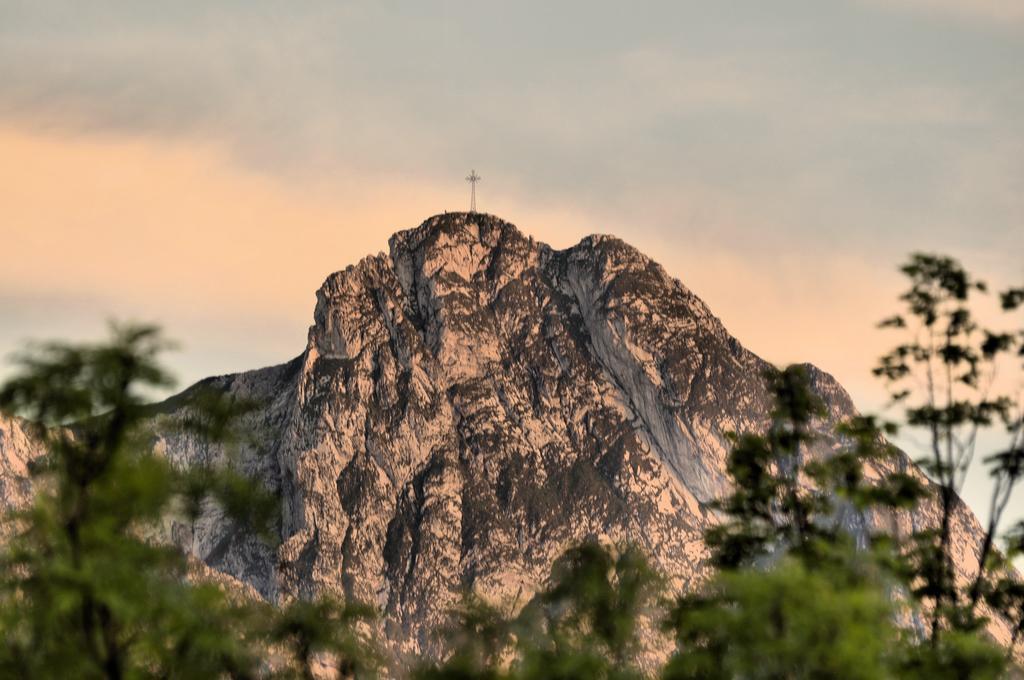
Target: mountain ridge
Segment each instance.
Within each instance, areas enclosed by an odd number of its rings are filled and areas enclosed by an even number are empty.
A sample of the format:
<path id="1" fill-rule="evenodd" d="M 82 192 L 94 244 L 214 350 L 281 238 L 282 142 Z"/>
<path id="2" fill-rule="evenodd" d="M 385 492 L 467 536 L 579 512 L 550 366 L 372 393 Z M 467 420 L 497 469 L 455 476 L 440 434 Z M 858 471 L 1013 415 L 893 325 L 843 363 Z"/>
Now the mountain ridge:
<path id="1" fill-rule="evenodd" d="M 431 636 L 465 587 L 512 606 L 523 604 L 541 583 L 552 560 L 568 546 L 590 537 L 641 545 L 676 588 L 693 587 L 709 574 L 703 531 L 718 520 L 707 503 L 727 493 L 728 432 L 764 431 L 772 404 L 762 376 L 769 365 L 744 347 L 698 297 L 651 259 L 615 236 L 593 235 L 566 249 L 554 250 L 493 215 L 449 212 L 391 236 L 389 249 L 329 275 L 319 289 L 305 351 L 285 364 L 208 379 L 203 383 L 261 404 L 241 424 L 252 436 L 235 451 L 193 439 L 172 427 L 187 411 L 189 389 L 165 402 L 156 418 L 158 449 L 181 466 L 230 461 L 281 497 L 280 546 L 274 549 L 227 521 L 212 505 L 196 523 L 171 522 L 166 529 L 174 541 L 211 568 L 242 581 L 271 601 L 328 592 L 373 603 L 383 612 L 382 632 L 396 656 L 439 653 L 439 641 Z M 826 455 L 840 444 L 833 425 L 857 412 L 849 396 L 832 376 L 811 366 L 812 385 L 828 406 L 812 455 Z M 854 532 L 882 523 L 906 533 L 934 519 L 934 508 L 882 518 L 850 514 L 842 520 Z M 964 506 L 956 517 L 955 548 L 964 571 L 976 563 L 976 521 Z"/>

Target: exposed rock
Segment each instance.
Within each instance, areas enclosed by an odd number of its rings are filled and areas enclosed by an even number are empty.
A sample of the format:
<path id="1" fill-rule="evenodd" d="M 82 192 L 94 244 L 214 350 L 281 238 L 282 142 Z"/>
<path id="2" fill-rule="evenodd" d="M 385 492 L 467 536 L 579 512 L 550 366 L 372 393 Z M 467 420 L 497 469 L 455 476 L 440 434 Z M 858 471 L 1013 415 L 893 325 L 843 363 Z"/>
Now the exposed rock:
<path id="1" fill-rule="evenodd" d="M 726 494 L 727 432 L 765 429 L 771 404 L 763 379 L 766 363 L 740 345 L 697 297 L 654 262 L 615 237 L 592 235 L 568 250 L 553 250 L 492 215 L 446 213 L 390 238 L 390 254 L 378 254 L 329 276 L 319 291 L 307 348 L 298 358 L 280 366 L 210 379 L 203 383 L 262 403 L 245 423 L 254 440 L 239 447 L 233 460 L 281 496 L 281 546 L 270 549 L 211 510 L 195 525 L 173 527 L 174 539 L 210 567 L 247 583 L 269 600 L 329 592 L 376 604 L 384 614 L 384 633 L 397 656 L 438 652 L 434 631 L 465 587 L 510 605 L 526 603 L 563 549 L 588 537 L 639 543 L 680 589 L 707 577 L 702 531 L 716 520 L 707 502 Z M 30 447 L 17 425 L 0 421 L 0 486 L 9 501 L 21 501 L 27 492 L 22 473 Z M 855 412 L 850 398 L 831 376 L 811 367 L 814 385 L 830 411 L 819 427 L 818 455 L 838 446 L 832 427 Z M 224 459 L 229 453 L 166 429 L 160 448 L 180 466 Z M 977 566 L 977 522 L 962 505 L 955 524 L 955 550 L 964 570 Z M 935 519 L 934 507 L 892 518 L 845 518 L 855 532 L 885 521 L 905 532 Z M 162 406 L 171 421 L 188 399 L 188 391 Z"/>
<path id="2" fill-rule="evenodd" d="M 31 500 L 32 491 L 28 464 L 41 453 L 41 446 L 25 422 L 19 419 L 6 417 L 0 414 L 0 502 L 8 506 L 23 507 Z"/>

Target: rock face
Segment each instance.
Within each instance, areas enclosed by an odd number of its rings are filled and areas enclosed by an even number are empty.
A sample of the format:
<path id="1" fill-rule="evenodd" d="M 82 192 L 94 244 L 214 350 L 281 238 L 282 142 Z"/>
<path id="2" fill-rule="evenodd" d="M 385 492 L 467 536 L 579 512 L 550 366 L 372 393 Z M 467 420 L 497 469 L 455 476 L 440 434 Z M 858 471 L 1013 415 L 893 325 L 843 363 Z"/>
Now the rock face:
<path id="1" fill-rule="evenodd" d="M 284 365 L 203 381 L 207 385 L 260 401 L 244 425 L 254 439 L 231 452 L 168 432 L 158 446 L 182 466 L 230 457 L 282 498 L 281 545 L 271 549 L 223 519 L 213 508 L 195 525 L 173 527 L 174 539 L 212 568 L 246 582 L 270 600 L 329 591 L 373 603 L 383 612 L 384 632 L 396 655 L 437 652 L 433 631 L 467 586 L 508 605 L 525 604 L 561 550 L 588 537 L 639 543 L 680 589 L 707 576 L 702 531 L 716 520 L 707 503 L 726 493 L 727 431 L 764 430 L 771 405 L 762 376 L 767 364 L 739 344 L 696 296 L 647 257 L 614 237 L 592 236 L 561 252 L 535 241 L 495 216 L 447 213 L 391 237 L 389 250 L 329 276 L 319 291 L 307 346 L 300 356 Z M 817 453 L 839 445 L 831 433 L 837 421 L 855 412 L 848 396 L 832 377 L 811 367 L 814 385 L 829 407 Z M 962 508 L 954 536 L 965 569 L 976 563 L 976 520 Z M 20 475 L 26 450 L 15 426 L 0 425 L 3 463 Z M 853 531 L 886 520 L 906 531 L 933 518 L 929 510 L 893 518 L 844 518 Z M 0 489 L 11 496 L 26 492 L 6 467 Z M 174 419 L 188 393 L 163 404 L 164 419 Z"/>
<path id="2" fill-rule="evenodd" d="M 24 422 L 18 419 L 7 418 L 0 414 L 0 505 L 22 507 L 28 504 L 32 496 L 32 491 L 29 470 L 29 463 L 40 454 L 41 448 Z"/>

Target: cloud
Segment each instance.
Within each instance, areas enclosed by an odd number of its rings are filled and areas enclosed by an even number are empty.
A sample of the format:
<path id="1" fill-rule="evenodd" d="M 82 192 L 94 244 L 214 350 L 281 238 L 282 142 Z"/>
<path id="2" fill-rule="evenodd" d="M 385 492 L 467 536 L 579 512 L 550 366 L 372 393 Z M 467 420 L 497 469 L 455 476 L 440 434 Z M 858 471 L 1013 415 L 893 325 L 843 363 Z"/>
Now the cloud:
<path id="1" fill-rule="evenodd" d="M 102 217 L 111 224 L 169 222 L 218 211 L 224 225 L 284 219 L 295 209 L 309 225 L 352 205 L 380 221 L 381 234 L 454 202 L 470 165 L 485 173 L 484 193 L 510 208 L 622 226 L 638 239 L 687 239 L 678 247 L 774 256 L 830 250 L 855 259 L 915 248 L 988 251 L 999 268 L 1011 267 L 1024 210 L 1017 187 L 1024 176 L 1024 100 L 1017 63 L 1024 55 L 1019 40 L 868 12 L 855 3 L 671 3 L 635 13 L 600 3 L 581 12 L 570 3 L 498 5 L 451 0 L 428 9 L 377 3 L 307 3 L 299 9 L 261 2 L 217 4 L 178 3 L 156 6 L 108 0 L 88 4 L 39 0 L 0 8 L 0 125 L 66 144 L 71 158 L 78 144 L 98 143 L 113 155 L 104 168 L 141 163 L 157 148 L 166 185 L 134 187 L 167 217 L 146 216 L 143 203 Z M 249 190 L 279 201 L 252 216 L 225 203 Z M 190 172 L 215 174 L 209 187 L 188 182 Z M 181 206 L 165 206 L 161 193 L 181 192 Z M 71 193 L 82 184 L 67 178 Z"/>
<path id="2" fill-rule="evenodd" d="M 1024 24 L 1024 4 L 1016 0 L 865 0 L 872 4 L 883 8 L 916 10 L 937 13 L 961 18 L 981 20 L 987 22 L 1001 24 L 1008 22 L 1015 25 Z"/>
<path id="3" fill-rule="evenodd" d="M 352 175 L 327 182 L 295 184 L 248 171 L 231 162 L 216 147 L 163 142 L 56 137 L 0 128 L 0 144 L 9 162 L 0 167 L 0 185 L 5 186 L 5 200 L 0 207 L 0 241 L 9 255 L 0 274 L 0 312 L 11 322 L 0 338 L 0 355 L 28 336 L 95 334 L 108 316 L 160 321 L 191 346 L 177 361 L 186 380 L 198 379 L 207 371 L 241 370 L 290 358 L 302 350 L 317 288 L 328 274 L 386 248 L 388 236 L 444 209 L 461 209 L 466 199 L 461 182 L 445 186 L 422 184 L 405 178 Z M 584 208 L 560 205 L 536 206 L 503 186 L 499 194 L 488 187 L 502 178 L 485 174 L 480 205 L 518 224 L 524 231 L 560 249 L 593 232 L 615 233 L 661 261 L 668 270 L 704 297 L 732 331 L 752 349 L 777 362 L 812 360 L 848 379 L 866 374 L 865 355 L 850 356 L 851 336 L 862 337 L 874 321 L 872 300 L 884 299 L 891 262 L 868 263 L 835 254 L 810 263 L 796 252 L 768 257 L 748 249 L 723 247 L 700 235 L 751 218 L 728 198 L 689 189 L 691 201 L 707 208 L 692 215 L 687 228 L 667 235 L 641 228 L 635 222 Z"/>
<path id="4" fill-rule="evenodd" d="M 154 140 L 52 135 L 0 127 L 0 144 L 6 161 L 1 165 L 0 239 L 6 258 L 0 273 L 0 315 L 11 322 L 0 335 L 0 357 L 27 337 L 42 334 L 72 336 L 96 332 L 106 317 L 136 317 L 168 324 L 171 333 L 204 343 L 236 333 L 240 353 L 212 371 L 225 372 L 286 360 L 303 349 L 317 289 L 328 274 L 387 248 L 387 239 L 394 231 L 415 226 L 433 213 L 464 208 L 466 200 L 461 180 L 441 187 L 398 176 L 333 175 L 319 182 L 292 183 L 239 167 L 218 146 Z M 545 225 L 545 236 L 559 246 L 569 245 L 587 232 L 576 216 L 555 209 L 527 209 L 491 197 L 483 185 L 480 202 L 489 209 L 525 222 Z M 211 367 L 201 351 L 184 355 L 180 364 L 187 379 L 203 377 L 196 366 Z M 263 325 L 266 332 L 250 332 Z"/>

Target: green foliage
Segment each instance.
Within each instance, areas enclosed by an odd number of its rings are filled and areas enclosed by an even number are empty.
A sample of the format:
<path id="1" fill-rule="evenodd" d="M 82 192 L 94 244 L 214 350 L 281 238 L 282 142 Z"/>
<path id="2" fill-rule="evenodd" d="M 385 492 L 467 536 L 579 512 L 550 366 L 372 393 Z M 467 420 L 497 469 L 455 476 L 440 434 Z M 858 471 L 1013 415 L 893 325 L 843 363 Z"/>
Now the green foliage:
<path id="1" fill-rule="evenodd" d="M 456 625 L 448 636 L 454 651 L 446 663 L 420 668 L 416 677 L 434 680 L 468 680 L 507 679 L 511 680 L 580 679 L 630 680 L 645 677 L 637 663 L 641 650 L 638 627 L 641 620 L 656 623 L 656 607 L 663 582 L 638 549 L 631 547 L 612 550 L 593 541 L 565 551 L 553 566 L 550 586 L 539 593 L 516 617 L 506 617 L 495 607 L 470 594 L 454 613 Z"/>
<path id="2" fill-rule="evenodd" d="M 665 680 L 716 679 L 832 678 L 838 680 L 875 680 L 892 676 L 890 658 L 897 635 L 893 620 L 893 605 L 883 590 L 871 584 L 835 580 L 836 571 L 808 568 L 802 561 L 787 559 L 768 571 L 740 570 L 724 572 L 703 597 L 683 598 L 668 622 L 682 650 L 671 659 L 663 673 Z"/>
<path id="3" fill-rule="evenodd" d="M 1006 665 L 1005 652 L 966 629 L 933 644 L 924 644 L 895 626 L 898 610 L 891 595 L 913 580 L 912 596 L 920 600 L 936 596 L 922 588 L 940 579 L 921 579 L 919 564 L 937 564 L 930 556 L 904 552 L 893 536 L 868 535 L 868 544 L 859 548 L 837 519 L 852 512 L 867 520 L 867 513 L 914 507 L 924 496 L 924 489 L 912 476 L 894 471 L 870 482 L 864 465 L 890 470 L 898 452 L 883 439 L 895 426 L 879 424 L 873 417 L 856 416 L 838 427 L 843 447 L 812 460 L 805 450 L 813 441 L 807 429 L 819 410 L 803 368 L 794 366 L 768 376 L 777 403 L 767 435 L 738 435 L 727 466 L 735 484 L 733 493 L 715 505 L 727 515 L 724 523 L 707 531 L 706 540 L 720 571 L 701 592 L 681 595 L 666 621 L 666 628 L 674 634 L 679 649 L 663 671 L 666 680 L 786 678 L 912 678 L 939 677 L 980 678 L 1001 677 Z M 1020 591 L 1007 587 L 1002 597 L 1021 607 Z"/>
<path id="4" fill-rule="evenodd" d="M 867 484 L 863 468 L 866 463 L 882 464 L 893 460 L 898 452 L 884 440 L 884 428 L 871 417 L 856 417 L 842 424 L 837 432 L 847 445 L 824 459 L 808 460 L 807 449 L 814 441 L 812 422 L 823 413 L 823 405 L 811 389 L 805 367 L 793 365 L 781 371 L 773 370 L 766 377 L 775 399 L 771 426 L 765 435 L 745 434 L 733 437 L 734 445 L 726 466 L 735 486 L 731 494 L 713 505 L 727 516 L 723 522 L 707 531 L 706 541 L 712 552 L 712 562 L 725 570 L 756 565 L 775 555 L 788 553 L 810 562 L 820 562 L 850 541 L 847 534 L 839 530 L 835 519 L 843 509 L 836 501 L 846 501 L 857 513 L 878 507 L 912 507 L 923 493 L 919 483 L 907 474 L 892 473 L 879 483 Z"/>
<path id="5" fill-rule="evenodd" d="M 850 537 L 838 528 L 836 520 L 843 499 L 859 513 L 877 505 L 897 505 L 897 495 L 865 483 L 864 462 L 883 460 L 893 455 L 873 420 L 861 417 L 845 425 L 841 433 L 851 444 L 829 458 L 809 460 L 808 448 L 813 442 L 811 424 L 824 408 L 811 389 L 806 368 L 793 366 L 766 376 L 775 399 L 771 426 L 765 435 L 746 434 L 735 437 L 727 468 L 734 482 L 733 492 L 715 505 L 727 518 L 705 536 L 720 571 L 702 592 L 681 595 L 665 623 L 680 647 L 663 672 L 666 679 L 814 677 L 859 678 L 885 677 L 889 669 L 887 658 L 893 642 L 892 608 L 875 565 L 855 550 Z M 907 491 L 913 503 L 914 489 Z"/>
<path id="6" fill-rule="evenodd" d="M 1024 623 L 1018 610 L 1010 609 L 1005 594 L 1016 577 L 997 565 L 996 544 L 999 528 L 1012 494 L 1024 471 L 1024 436 L 1021 403 L 997 392 L 999 370 L 1020 376 L 1019 358 L 1024 356 L 1024 330 L 1009 332 L 981 328 L 972 311 L 975 296 L 987 293 L 988 285 L 973 278 L 956 260 L 938 255 L 914 254 L 902 269 L 910 284 L 901 298 L 906 312 L 883 321 L 882 326 L 901 330 L 905 339 L 882 357 L 874 373 L 888 383 L 894 403 L 903 404 L 907 425 L 924 430 L 928 441 L 928 456 L 918 461 L 936 483 L 940 512 L 939 525 L 925 528 L 915 534 L 907 565 L 914 595 L 931 609 L 930 637 L 936 645 L 946 630 L 976 631 L 986 623 L 978 606 L 985 601 L 1011 620 L 1018 631 Z M 994 482 L 987 525 L 980 546 L 980 567 L 965 589 L 956 582 L 951 540 L 951 527 L 958 493 L 975 457 L 979 431 L 1001 425 L 1008 436 L 1008 447 L 984 458 Z M 1024 302 L 1023 288 L 1011 288 L 1000 294 L 1001 309 L 1009 314 Z"/>
<path id="7" fill-rule="evenodd" d="M 1005 651 L 974 633 L 953 630 L 948 632 L 933 644 L 907 644 L 898 649 L 904 655 L 897 660 L 896 668 L 901 678 L 928 680 L 994 680 L 1007 677 L 1007 661 Z"/>
<path id="8" fill-rule="evenodd" d="M 471 591 L 466 591 L 461 604 L 451 612 L 452 623 L 444 633 L 452 653 L 443 665 L 425 665 L 416 672 L 416 677 L 425 680 L 459 679 L 468 680 L 497 680 L 508 677 L 503 666 L 517 639 L 517 635 L 527 637 L 529 632 L 524 625 L 527 617 L 510 618 L 497 607 L 487 602 Z"/>
<path id="9" fill-rule="evenodd" d="M 327 597 L 315 601 L 297 600 L 270 616 L 267 632 L 271 642 L 285 647 L 290 651 L 292 662 L 282 675 L 310 680 L 314 678 L 313 666 L 317 656 L 322 663 L 333 668 L 338 678 L 361 678 L 373 676 L 382 659 L 368 646 L 365 636 L 357 631 L 358 624 L 371 622 L 375 616 L 373 609 L 358 603 L 343 604 Z"/>
<path id="10" fill-rule="evenodd" d="M 796 550 L 810 550 L 816 529 L 809 519 L 821 502 L 817 494 L 808 494 L 802 488 L 800 476 L 805 449 L 813 440 L 811 422 L 824 411 L 821 402 L 808 387 L 806 371 L 802 366 L 792 366 L 782 371 L 772 371 L 765 377 L 775 397 L 771 428 L 766 435 L 745 434 L 734 438 L 735 445 L 730 455 L 727 468 L 736 485 L 734 493 L 715 505 L 731 518 L 707 534 L 706 539 L 713 552 L 713 562 L 721 568 L 735 568 L 766 556 L 786 545 Z"/>
<path id="11" fill-rule="evenodd" d="M 295 657 L 291 666 L 307 670 L 311 653 L 328 652 L 338 660 L 340 674 L 361 676 L 367 665 L 364 645 L 351 634 L 352 624 L 367 614 L 356 607 L 341 608 L 333 603 L 298 603 L 282 611 L 237 597 L 214 585 L 189 583 L 187 558 L 161 535 L 161 521 L 176 516 L 195 519 L 206 499 L 219 503 L 229 517 L 268 537 L 276 534 L 277 500 L 228 466 L 179 471 L 152 450 L 151 409 L 145 404 L 145 391 L 169 386 L 171 381 L 156 359 L 168 346 L 153 327 L 114 327 L 111 343 L 93 346 L 46 344 L 19 357 L 20 372 L 0 390 L 0 410 L 29 419 L 48 453 L 32 467 L 38 494 L 30 507 L 9 513 L 5 525 L 6 540 L 0 561 L 0 676 L 33 678 L 129 678 L 266 677 L 275 671 L 267 665 L 267 653 L 276 644 L 288 647 Z M 233 441 L 232 422 L 249 407 L 213 392 L 193 393 L 182 427 L 196 436 L 221 443 Z"/>
<path id="12" fill-rule="evenodd" d="M 626 665 L 638 648 L 636 623 L 661 588 L 661 579 L 650 567 L 644 555 L 635 547 L 624 548 L 614 558 L 609 550 L 593 541 L 569 550 L 553 565 L 553 585 L 542 595 L 542 600 L 553 614 L 549 620 L 552 628 L 571 638 L 582 647 L 597 646 L 619 665 Z"/>

